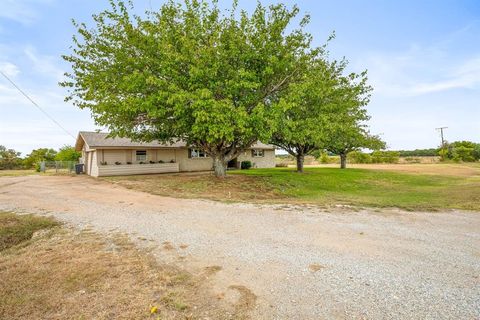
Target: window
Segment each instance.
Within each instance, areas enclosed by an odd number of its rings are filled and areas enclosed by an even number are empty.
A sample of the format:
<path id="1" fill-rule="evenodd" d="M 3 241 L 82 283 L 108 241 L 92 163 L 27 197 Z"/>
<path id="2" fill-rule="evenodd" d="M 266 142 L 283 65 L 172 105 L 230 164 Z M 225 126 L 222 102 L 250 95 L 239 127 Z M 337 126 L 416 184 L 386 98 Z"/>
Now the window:
<path id="1" fill-rule="evenodd" d="M 207 158 L 208 156 L 204 151 L 197 149 L 190 149 L 190 157 L 193 158 Z"/>
<path id="2" fill-rule="evenodd" d="M 136 161 L 146 161 L 147 157 L 147 154 L 146 150 L 136 150 Z"/>
<path id="3" fill-rule="evenodd" d="M 252 157 L 264 157 L 264 150 L 257 149 L 253 149 L 252 152 Z"/>

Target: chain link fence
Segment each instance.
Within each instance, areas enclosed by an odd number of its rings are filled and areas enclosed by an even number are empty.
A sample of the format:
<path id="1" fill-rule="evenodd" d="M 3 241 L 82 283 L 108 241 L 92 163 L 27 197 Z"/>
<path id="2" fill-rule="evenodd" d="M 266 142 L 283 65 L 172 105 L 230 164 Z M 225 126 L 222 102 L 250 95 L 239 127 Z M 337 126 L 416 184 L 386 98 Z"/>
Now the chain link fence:
<path id="1" fill-rule="evenodd" d="M 75 173 L 75 166 L 76 162 L 74 161 L 44 161 L 39 164 L 37 171 L 43 172 L 66 173 Z"/>

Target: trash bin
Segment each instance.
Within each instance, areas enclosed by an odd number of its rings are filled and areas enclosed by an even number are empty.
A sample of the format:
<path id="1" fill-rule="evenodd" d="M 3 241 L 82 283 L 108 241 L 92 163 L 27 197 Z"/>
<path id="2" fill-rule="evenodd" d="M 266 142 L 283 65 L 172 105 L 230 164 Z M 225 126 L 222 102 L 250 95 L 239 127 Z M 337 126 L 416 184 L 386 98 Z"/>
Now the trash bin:
<path id="1" fill-rule="evenodd" d="M 80 174 L 83 173 L 84 168 L 84 164 L 76 164 L 75 167 L 75 172 L 76 174 Z"/>

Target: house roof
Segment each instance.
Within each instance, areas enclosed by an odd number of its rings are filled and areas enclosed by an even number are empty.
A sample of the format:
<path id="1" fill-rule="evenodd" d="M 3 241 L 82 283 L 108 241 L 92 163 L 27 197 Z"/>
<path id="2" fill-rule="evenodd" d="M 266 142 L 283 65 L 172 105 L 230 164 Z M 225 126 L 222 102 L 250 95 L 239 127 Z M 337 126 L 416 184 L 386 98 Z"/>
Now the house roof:
<path id="1" fill-rule="evenodd" d="M 109 133 L 99 132 L 91 132 L 81 131 L 78 135 L 75 147 L 77 151 L 81 151 L 85 143 L 90 149 L 102 148 L 134 148 L 138 147 L 155 148 L 182 148 L 188 146 L 185 142 L 180 140 L 171 144 L 167 143 L 161 143 L 157 141 L 147 142 L 135 142 L 128 138 L 123 138 L 117 137 L 113 138 L 107 137 Z M 257 142 L 250 148 L 267 149 L 273 149 L 276 148 L 272 145 Z"/>

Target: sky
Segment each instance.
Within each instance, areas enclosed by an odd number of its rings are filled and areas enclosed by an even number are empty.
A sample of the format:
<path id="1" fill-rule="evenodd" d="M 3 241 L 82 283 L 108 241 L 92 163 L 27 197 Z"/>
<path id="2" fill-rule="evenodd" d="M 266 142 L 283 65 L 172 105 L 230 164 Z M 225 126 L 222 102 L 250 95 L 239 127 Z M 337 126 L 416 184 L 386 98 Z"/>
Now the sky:
<path id="1" fill-rule="evenodd" d="M 302 14 L 309 14 L 312 20 L 306 30 L 313 35 L 315 45 L 322 45 L 334 30 L 337 37 L 329 45 L 331 59 L 346 57 L 349 61 L 349 70 L 359 72 L 367 69 L 370 83 L 374 89 L 371 102 L 367 108 L 372 118 L 369 122 L 372 133 L 380 134 L 391 150 L 437 147 L 440 143 L 439 132 L 434 128 L 446 126 L 445 136 L 448 141 L 465 140 L 480 141 L 480 0 L 407 0 L 401 1 L 379 0 L 332 0 L 284 1 L 288 6 L 298 4 Z M 91 25 L 91 15 L 108 7 L 108 0 L 0 0 L 0 70 L 6 74 L 40 106 L 71 134 L 66 133 L 26 99 L 4 78 L 0 75 L 0 144 L 27 154 L 33 149 L 43 147 L 58 148 L 66 144 L 72 145 L 79 130 L 97 130 L 88 110 L 81 110 L 64 101 L 66 90 L 58 86 L 69 66 L 60 56 L 69 53 L 74 31 L 71 19 Z M 164 0 L 134 0 L 135 10 L 141 13 L 146 9 L 158 9 Z M 240 7 L 250 11 L 254 7 L 255 1 L 239 0 Z M 229 1 L 219 1 L 228 8 Z M 263 0 L 264 4 L 280 2 Z"/>

